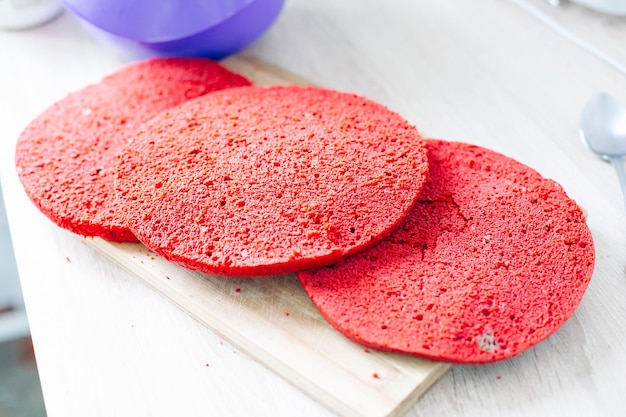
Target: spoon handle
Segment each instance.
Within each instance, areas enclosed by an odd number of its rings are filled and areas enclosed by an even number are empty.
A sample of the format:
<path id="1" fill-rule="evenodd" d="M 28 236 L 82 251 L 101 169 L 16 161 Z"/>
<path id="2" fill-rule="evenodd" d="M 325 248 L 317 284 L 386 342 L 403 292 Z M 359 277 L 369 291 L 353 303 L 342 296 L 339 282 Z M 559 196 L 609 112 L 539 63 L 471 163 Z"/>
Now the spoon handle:
<path id="1" fill-rule="evenodd" d="M 622 157 L 610 157 L 609 159 L 611 163 L 614 167 L 618 178 L 621 189 L 622 195 L 624 202 L 625 210 L 626 208 L 626 171 L 624 167 L 624 161 Z"/>

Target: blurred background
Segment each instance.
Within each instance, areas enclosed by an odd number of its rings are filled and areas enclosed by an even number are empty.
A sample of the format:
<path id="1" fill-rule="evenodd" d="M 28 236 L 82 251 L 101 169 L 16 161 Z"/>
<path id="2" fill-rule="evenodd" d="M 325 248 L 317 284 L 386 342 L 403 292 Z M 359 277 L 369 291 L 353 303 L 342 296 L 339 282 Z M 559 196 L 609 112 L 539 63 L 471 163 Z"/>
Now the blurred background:
<path id="1" fill-rule="evenodd" d="M 0 185 L 0 417 L 41 417 L 46 415 L 42 394 L 25 311 L 6 216 L 1 184 Z"/>

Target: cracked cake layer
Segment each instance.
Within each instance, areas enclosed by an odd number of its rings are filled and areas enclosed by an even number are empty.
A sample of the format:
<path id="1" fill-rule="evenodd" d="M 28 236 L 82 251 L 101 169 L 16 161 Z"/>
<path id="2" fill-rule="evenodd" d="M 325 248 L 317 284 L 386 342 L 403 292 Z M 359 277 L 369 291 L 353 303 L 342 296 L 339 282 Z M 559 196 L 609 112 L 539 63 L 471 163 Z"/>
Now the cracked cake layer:
<path id="1" fill-rule="evenodd" d="M 19 137 L 16 148 L 15 161 L 19 177 L 27 194 L 39 210 L 59 226 L 84 236 L 98 236 L 111 241 L 138 241 L 126 226 L 117 209 L 113 191 L 114 167 L 118 151 L 141 124 L 164 110 L 196 97 L 225 88 L 250 85 L 248 80 L 210 60 L 198 58 L 154 58 L 128 65 L 99 81 L 67 96 L 52 105 L 26 127 Z"/>
<path id="2" fill-rule="evenodd" d="M 595 257 L 593 241 L 582 212 L 558 184 L 519 162 L 490 150 L 467 144 L 428 139 L 429 179 L 411 212 L 395 231 L 377 245 L 329 267 L 300 272 L 298 276 L 309 296 L 325 318 L 337 329 L 349 338 L 370 348 L 411 354 L 431 359 L 460 363 L 483 363 L 509 358 L 536 344 L 557 330 L 573 313 L 580 301 L 592 275 Z"/>
<path id="3" fill-rule="evenodd" d="M 165 258 L 188 268 L 219 275 L 269 275 L 329 264 L 379 241 L 400 223 L 416 200 L 426 179 L 427 166 L 425 145 L 416 129 L 398 114 L 377 103 L 356 95 L 314 87 L 256 86 L 225 90 L 194 100 L 160 115 L 143 126 L 122 151 L 117 169 L 116 189 L 130 228 L 143 244 Z"/>

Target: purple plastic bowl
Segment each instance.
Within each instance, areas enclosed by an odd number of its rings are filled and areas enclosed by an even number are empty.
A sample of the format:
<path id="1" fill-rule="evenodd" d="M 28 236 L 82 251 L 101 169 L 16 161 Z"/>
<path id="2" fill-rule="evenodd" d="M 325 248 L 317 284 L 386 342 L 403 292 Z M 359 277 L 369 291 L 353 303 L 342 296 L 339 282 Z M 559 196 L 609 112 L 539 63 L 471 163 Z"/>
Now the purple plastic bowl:
<path id="1" fill-rule="evenodd" d="M 217 60 L 221 59 L 238 52 L 247 46 L 263 34 L 277 18 L 286 0 L 253 0 L 250 4 L 229 18 L 201 32 L 184 38 L 162 42 L 152 42 L 138 41 L 107 32 L 90 22 L 81 19 L 83 23 L 95 37 L 126 55 L 138 58 L 145 58 L 153 56 L 200 56 Z"/>
<path id="2" fill-rule="evenodd" d="M 59 0 L 67 9 L 92 25 L 104 31 L 120 37 L 150 43 L 171 41 L 186 38 L 204 31 L 218 24 L 234 15 L 256 0 L 100 0 Z"/>

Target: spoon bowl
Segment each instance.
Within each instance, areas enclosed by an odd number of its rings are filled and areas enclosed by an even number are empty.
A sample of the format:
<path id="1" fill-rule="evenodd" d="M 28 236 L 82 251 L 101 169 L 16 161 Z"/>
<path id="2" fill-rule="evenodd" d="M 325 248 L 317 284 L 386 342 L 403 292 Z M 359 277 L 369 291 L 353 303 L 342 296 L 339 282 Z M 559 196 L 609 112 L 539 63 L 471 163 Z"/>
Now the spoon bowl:
<path id="1" fill-rule="evenodd" d="M 624 204 L 626 209 L 626 173 L 623 159 L 626 154 L 626 109 L 611 95 L 605 92 L 596 94 L 590 98 L 583 108 L 580 118 L 580 136 L 587 148 L 601 158 L 610 161 L 616 171 L 624 200 Z"/>

